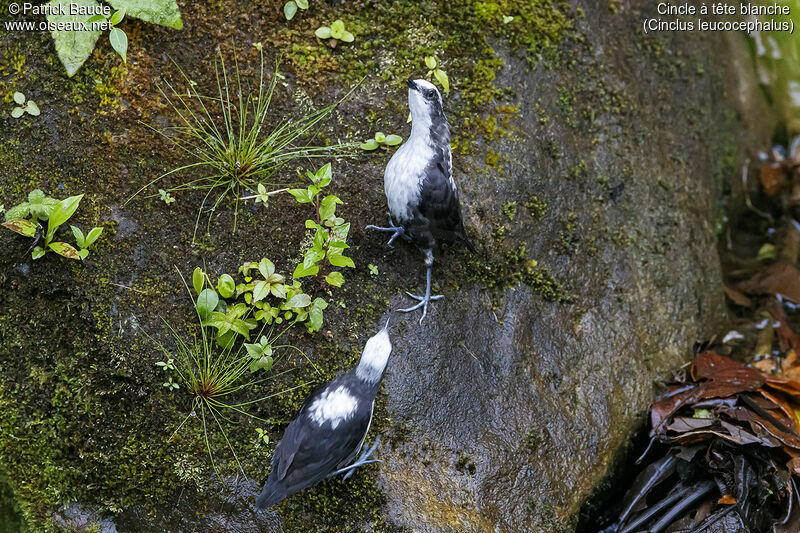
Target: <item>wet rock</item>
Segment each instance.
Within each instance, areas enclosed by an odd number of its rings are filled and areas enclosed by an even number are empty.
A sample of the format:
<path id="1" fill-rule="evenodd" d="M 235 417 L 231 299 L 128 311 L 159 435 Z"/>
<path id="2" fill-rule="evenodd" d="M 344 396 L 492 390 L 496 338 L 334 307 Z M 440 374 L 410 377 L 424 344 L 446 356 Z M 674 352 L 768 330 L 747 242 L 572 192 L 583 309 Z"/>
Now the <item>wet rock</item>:
<path id="1" fill-rule="evenodd" d="M 502 141 L 503 171 L 474 172 L 482 163 L 454 155 L 466 213 L 484 261 L 491 260 L 492 224 L 481 213 L 497 213 L 514 201 L 518 214 L 503 223 L 506 241 L 525 245 L 527 257 L 546 265 L 572 296 L 566 303 L 549 303 L 527 285 L 509 287 L 498 303 L 472 285 L 448 293 L 421 327 L 411 316 L 394 335 L 395 354 L 386 379 L 389 415 L 403 434 L 384 450 L 380 475 L 391 522 L 418 531 L 573 531 L 578 510 L 610 471 L 652 400 L 654 382 L 688 358 L 694 341 L 716 333 L 725 316 L 713 227 L 718 216 L 717 201 L 726 180 L 735 180 L 745 155 L 741 147 L 765 146 L 767 117 L 753 129 L 731 109 L 763 109 L 763 100 L 751 76 L 723 50 L 735 36 L 684 34 L 642 36 L 635 27 L 644 1 L 615 16 L 599 5 L 581 2 L 589 22 L 584 45 L 595 55 L 572 69 L 529 71 L 524 63 L 506 54 L 500 82 L 515 88 L 521 116 L 520 141 Z M 602 96 L 585 88 L 593 83 L 613 90 L 627 109 L 616 116 L 599 110 L 597 120 L 583 128 L 570 127 L 564 120 L 543 120 L 547 115 L 564 118 L 564 109 L 538 108 L 557 99 L 555 93 L 574 94 L 575 109 L 589 112 L 602 103 Z M 468 256 L 448 249 L 433 268 L 440 275 Z M 519 209 L 534 196 L 547 202 L 547 214 L 540 220 Z M 421 283 L 422 263 L 410 279 Z M 391 307 L 402 307 L 405 299 L 396 297 Z"/>

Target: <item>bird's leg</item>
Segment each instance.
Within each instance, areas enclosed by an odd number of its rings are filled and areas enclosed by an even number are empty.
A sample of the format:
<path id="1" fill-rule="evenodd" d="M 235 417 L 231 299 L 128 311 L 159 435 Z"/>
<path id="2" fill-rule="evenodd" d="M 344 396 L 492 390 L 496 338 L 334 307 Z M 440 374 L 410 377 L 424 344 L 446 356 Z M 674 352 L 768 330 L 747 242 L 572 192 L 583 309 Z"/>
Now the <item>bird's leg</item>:
<path id="1" fill-rule="evenodd" d="M 348 479 L 352 474 L 356 468 L 368 464 L 379 462 L 381 460 L 373 459 L 368 459 L 380 443 L 380 436 L 377 436 L 373 444 L 369 448 L 362 452 L 361 456 L 354 462 L 350 465 L 335 471 L 328 476 L 332 477 L 341 473 L 346 473 L 342 480 Z"/>
<path id="2" fill-rule="evenodd" d="M 425 250 L 426 258 L 425 262 L 426 266 L 426 290 L 424 296 L 420 296 L 407 292 L 408 296 L 420 302 L 409 308 L 399 310 L 402 312 L 410 312 L 422 307 L 423 309 L 423 313 L 420 322 L 421 325 L 427 314 L 427 309 L 430 301 L 441 299 L 445 296 L 439 295 L 431 296 L 432 269 L 433 263 L 433 254 L 431 250 Z"/>
<path id="3" fill-rule="evenodd" d="M 394 248 L 393 243 L 398 236 L 401 236 L 407 240 L 410 238 L 406 235 L 405 230 L 402 226 L 395 226 L 390 215 L 389 218 L 389 227 L 381 227 L 373 225 L 369 225 L 364 228 L 387 232 L 394 232 L 387 244 L 389 248 Z"/>

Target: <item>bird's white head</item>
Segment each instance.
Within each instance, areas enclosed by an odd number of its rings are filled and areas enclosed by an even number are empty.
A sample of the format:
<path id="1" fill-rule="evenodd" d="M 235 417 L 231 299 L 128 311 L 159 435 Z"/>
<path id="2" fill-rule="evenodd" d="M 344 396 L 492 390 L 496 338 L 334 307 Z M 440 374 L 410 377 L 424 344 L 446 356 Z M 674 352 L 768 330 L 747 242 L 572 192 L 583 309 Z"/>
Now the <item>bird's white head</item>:
<path id="1" fill-rule="evenodd" d="M 412 117 L 412 129 L 416 126 L 424 126 L 429 127 L 437 117 L 444 117 L 442 98 L 437 88 L 433 84 L 426 80 L 422 79 L 413 80 L 409 78 L 406 83 L 409 88 L 409 106 Z"/>
<path id="2" fill-rule="evenodd" d="M 368 382 L 373 383 L 380 381 L 387 364 L 392 349 L 392 345 L 388 333 L 388 320 L 386 326 L 367 341 L 356 369 L 356 375 L 361 379 Z"/>

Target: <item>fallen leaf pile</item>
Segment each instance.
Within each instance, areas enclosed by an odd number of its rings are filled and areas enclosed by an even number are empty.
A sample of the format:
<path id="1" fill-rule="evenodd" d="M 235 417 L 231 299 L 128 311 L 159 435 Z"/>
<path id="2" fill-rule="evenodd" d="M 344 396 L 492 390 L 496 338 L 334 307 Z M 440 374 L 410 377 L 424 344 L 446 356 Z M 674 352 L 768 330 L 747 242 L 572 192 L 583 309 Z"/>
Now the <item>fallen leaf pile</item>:
<path id="1" fill-rule="evenodd" d="M 659 444 L 667 451 L 642 471 L 628 492 L 617 524 L 606 531 L 629 532 L 758 532 L 797 533 L 800 529 L 800 500 L 798 496 L 798 477 L 800 473 L 800 426 L 796 410 L 800 409 L 800 382 L 785 375 L 770 375 L 712 351 L 705 351 L 694 358 L 689 373 L 662 393 L 650 408 L 651 446 L 645 454 Z M 797 365 L 796 351 L 790 346 L 787 353 L 795 355 L 789 365 Z M 797 336 L 789 330 L 789 343 L 797 343 Z"/>

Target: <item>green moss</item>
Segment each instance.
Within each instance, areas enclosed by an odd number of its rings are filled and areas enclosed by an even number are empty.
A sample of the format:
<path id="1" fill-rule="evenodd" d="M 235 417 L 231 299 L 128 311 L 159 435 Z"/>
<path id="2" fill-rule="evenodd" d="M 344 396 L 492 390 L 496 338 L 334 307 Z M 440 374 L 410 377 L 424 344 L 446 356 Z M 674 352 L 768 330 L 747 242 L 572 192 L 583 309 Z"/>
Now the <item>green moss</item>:
<path id="1" fill-rule="evenodd" d="M 536 195 L 532 195 L 526 203 L 525 206 L 532 217 L 536 219 L 542 219 L 546 213 L 547 209 L 547 203 Z"/>
<path id="2" fill-rule="evenodd" d="M 504 204 L 503 211 L 506 216 L 507 216 L 510 221 L 513 221 L 517 211 L 517 201 L 508 201 Z"/>
<path id="3" fill-rule="evenodd" d="M 573 249 L 578 240 L 578 218 L 577 214 L 571 212 L 561 217 L 562 230 L 558 239 L 553 245 L 553 248 L 557 253 L 564 254 L 570 253 Z"/>

